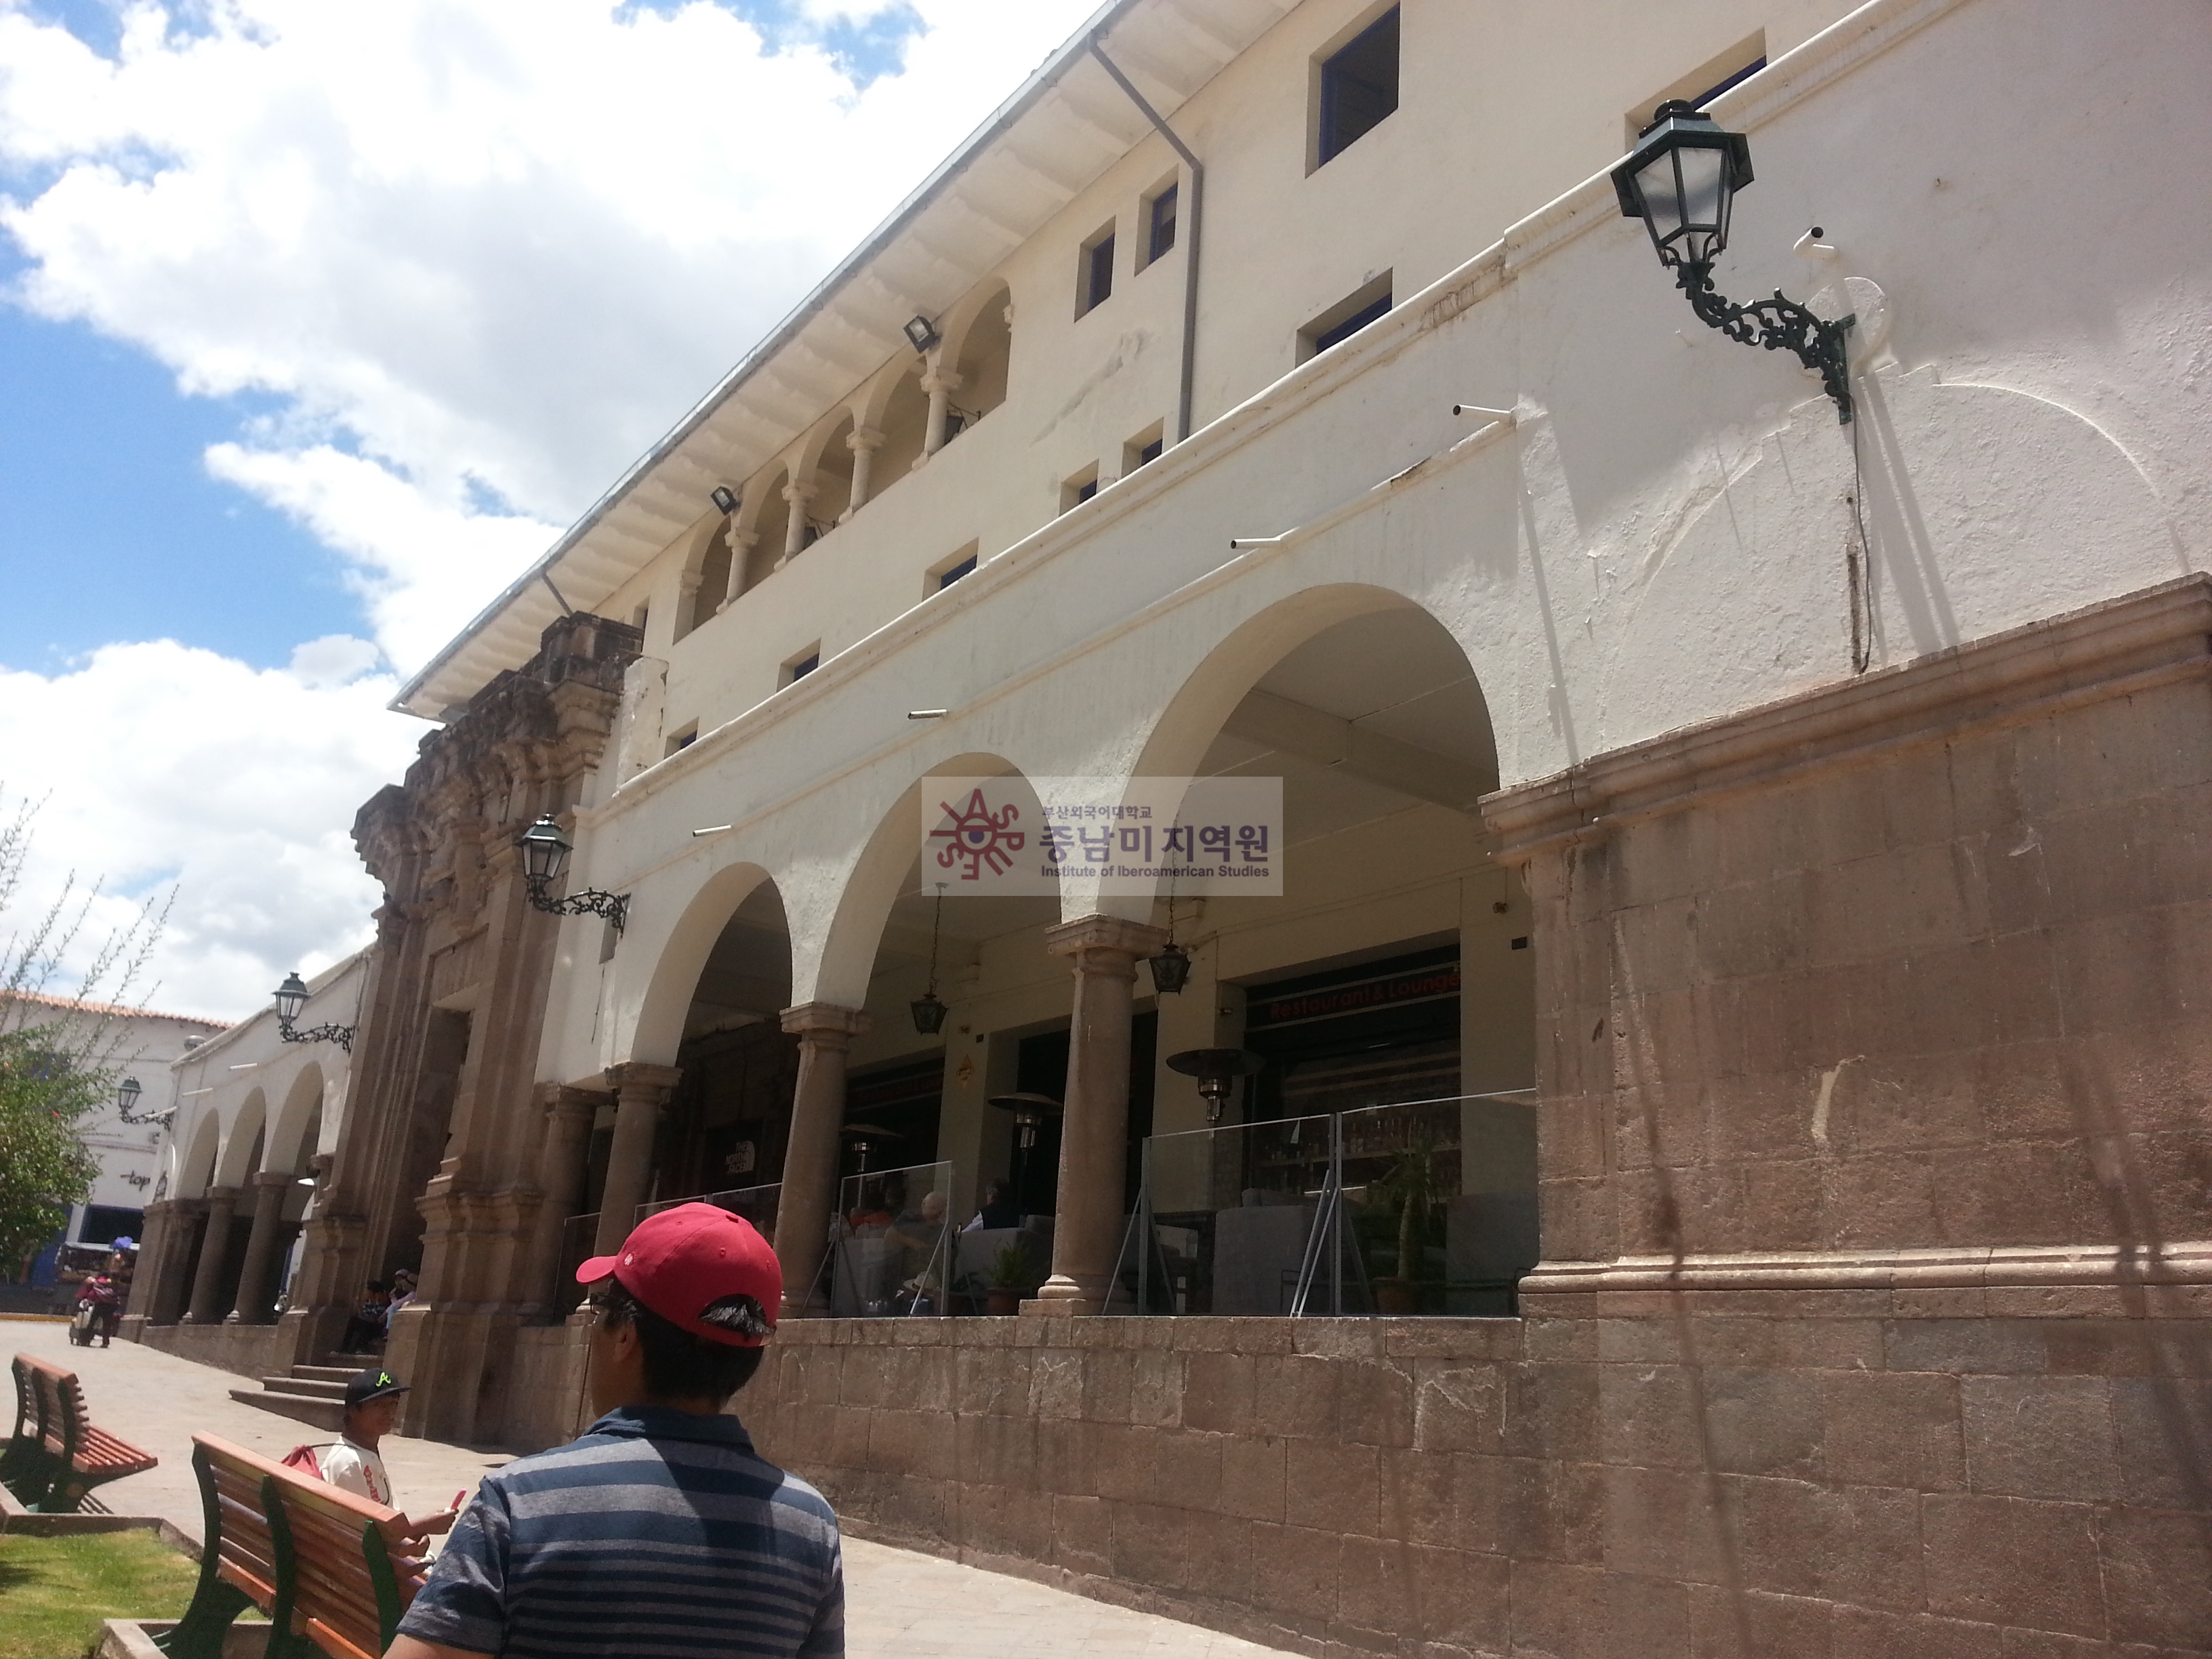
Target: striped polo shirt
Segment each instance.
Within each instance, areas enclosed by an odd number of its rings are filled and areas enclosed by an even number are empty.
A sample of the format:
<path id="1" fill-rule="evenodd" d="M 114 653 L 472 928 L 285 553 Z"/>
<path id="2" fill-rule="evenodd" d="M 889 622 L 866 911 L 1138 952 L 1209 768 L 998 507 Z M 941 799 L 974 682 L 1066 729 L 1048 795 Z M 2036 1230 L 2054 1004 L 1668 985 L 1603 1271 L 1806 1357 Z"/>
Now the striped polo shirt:
<path id="1" fill-rule="evenodd" d="M 737 1419 L 632 1406 L 606 1414 L 572 1443 L 513 1462 L 483 1479 L 398 1629 L 425 1642 L 523 1659 L 611 1655 L 805 1656 L 811 1659 L 844 1655 L 842 1553 L 836 1516 L 817 1490 L 759 1457 Z"/>

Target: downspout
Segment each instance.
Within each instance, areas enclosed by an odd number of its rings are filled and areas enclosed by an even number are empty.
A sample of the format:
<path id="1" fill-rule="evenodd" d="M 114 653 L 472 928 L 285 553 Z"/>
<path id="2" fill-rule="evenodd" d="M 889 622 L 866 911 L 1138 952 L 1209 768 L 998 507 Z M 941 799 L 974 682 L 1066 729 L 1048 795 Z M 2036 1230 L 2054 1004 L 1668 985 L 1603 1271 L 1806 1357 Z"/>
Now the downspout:
<path id="1" fill-rule="evenodd" d="M 1097 32 L 1088 41 L 1089 51 L 1183 162 L 1190 176 L 1180 380 L 1176 434 L 1178 444 L 1190 435 L 1193 416 L 1200 244 L 1205 167 L 1127 76 L 1105 54 Z"/>

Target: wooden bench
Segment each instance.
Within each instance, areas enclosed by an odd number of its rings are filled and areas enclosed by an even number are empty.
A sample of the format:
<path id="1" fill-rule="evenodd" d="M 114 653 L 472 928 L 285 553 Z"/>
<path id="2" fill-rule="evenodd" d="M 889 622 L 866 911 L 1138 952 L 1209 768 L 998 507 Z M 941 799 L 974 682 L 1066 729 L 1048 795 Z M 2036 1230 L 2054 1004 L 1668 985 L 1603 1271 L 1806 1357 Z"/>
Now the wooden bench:
<path id="1" fill-rule="evenodd" d="M 6 1485 L 32 1511 L 61 1513 L 79 1510 L 94 1487 L 157 1467 L 159 1458 L 91 1424 L 79 1379 L 72 1373 L 28 1355 L 18 1354 L 12 1363 L 18 1395 L 18 1420 L 5 1457 Z"/>
<path id="2" fill-rule="evenodd" d="M 385 1650 L 421 1582 L 421 1565 L 404 1553 L 399 1514 L 210 1435 L 194 1435 L 193 1464 L 201 1490 L 204 1525 L 200 1579 L 185 1616 L 156 1643 L 172 1659 L 221 1659 L 226 1631 L 248 1606 L 258 1607 L 271 1621 L 266 1659 L 313 1659 L 318 1650 L 332 1659 L 374 1659 Z"/>

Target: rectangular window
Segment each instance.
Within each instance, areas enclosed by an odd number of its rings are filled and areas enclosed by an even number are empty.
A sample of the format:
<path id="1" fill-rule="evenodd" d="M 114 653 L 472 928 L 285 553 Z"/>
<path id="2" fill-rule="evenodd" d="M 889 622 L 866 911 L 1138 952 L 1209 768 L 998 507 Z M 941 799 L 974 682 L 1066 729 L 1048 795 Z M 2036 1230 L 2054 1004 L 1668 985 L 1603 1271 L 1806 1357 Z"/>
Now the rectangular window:
<path id="1" fill-rule="evenodd" d="M 1392 274 L 1385 272 L 1308 324 L 1300 332 L 1299 361 L 1304 361 L 1344 341 L 1385 315 L 1393 306 Z"/>
<path id="2" fill-rule="evenodd" d="M 971 542 L 929 570 L 924 595 L 941 591 L 974 571 L 978 564 L 978 544 Z"/>
<path id="3" fill-rule="evenodd" d="M 788 686 L 816 671 L 820 665 L 820 649 L 817 644 L 801 655 L 787 660 L 783 665 L 782 684 Z"/>
<path id="4" fill-rule="evenodd" d="M 1095 464 L 1065 481 L 1061 487 L 1060 511 L 1065 512 L 1092 498 L 1097 493 L 1098 487 L 1098 467 Z"/>
<path id="5" fill-rule="evenodd" d="M 1320 64 L 1316 165 L 1325 165 L 1393 113 L 1398 106 L 1400 85 L 1400 8 L 1394 6 Z"/>
<path id="6" fill-rule="evenodd" d="M 1146 263 L 1157 260 L 1173 249 L 1176 245 L 1179 185 L 1170 185 L 1151 199 L 1147 210 L 1148 225 L 1146 242 Z"/>
<path id="7" fill-rule="evenodd" d="M 1102 233 L 1084 245 L 1079 276 L 1079 291 L 1077 315 L 1085 314 L 1108 299 L 1112 292 L 1115 240 L 1115 228 L 1109 224 Z"/>
<path id="8" fill-rule="evenodd" d="M 695 722 L 669 738 L 665 747 L 665 757 L 672 756 L 692 744 L 697 738 L 697 726 Z"/>
<path id="9" fill-rule="evenodd" d="M 1680 76 L 1663 89 L 1658 90 L 1626 114 L 1624 124 L 1625 147 L 1632 149 L 1643 131 L 1651 125 L 1657 106 L 1668 100 L 1683 100 L 1701 109 L 1765 67 L 1768 60 L 1763 31 L 1754 33 Z"/>
<path id="10" fill-rule="evenodd" d="M 1121 475 L 1126 477 L 1158 457 L 1164 451 L 1164 423 L 1156 422 L 1151 428 L 1132 438 L 1123 446 Z"/>

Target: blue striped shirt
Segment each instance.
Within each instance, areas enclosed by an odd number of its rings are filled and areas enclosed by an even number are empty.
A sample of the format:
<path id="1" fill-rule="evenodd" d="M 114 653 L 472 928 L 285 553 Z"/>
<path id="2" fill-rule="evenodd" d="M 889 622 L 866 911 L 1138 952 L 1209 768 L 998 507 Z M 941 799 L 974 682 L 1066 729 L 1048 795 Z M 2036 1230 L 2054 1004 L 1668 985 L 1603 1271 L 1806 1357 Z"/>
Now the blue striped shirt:
<path id="1" fill-rule="evenodd" d="M 423 1641 L 517 1659 L 577 1659 L 580 1656 L 773 1656 L 776 1659 L 841 1659 L 844 1653 L 842 1553 L 836 1516 L 818 1492 L 758 1456 L 737 1419 L 635 1406 L 607 1413 L 571 1444 L 517 1461 L 484 1478 L 398 1629 Z"/>

